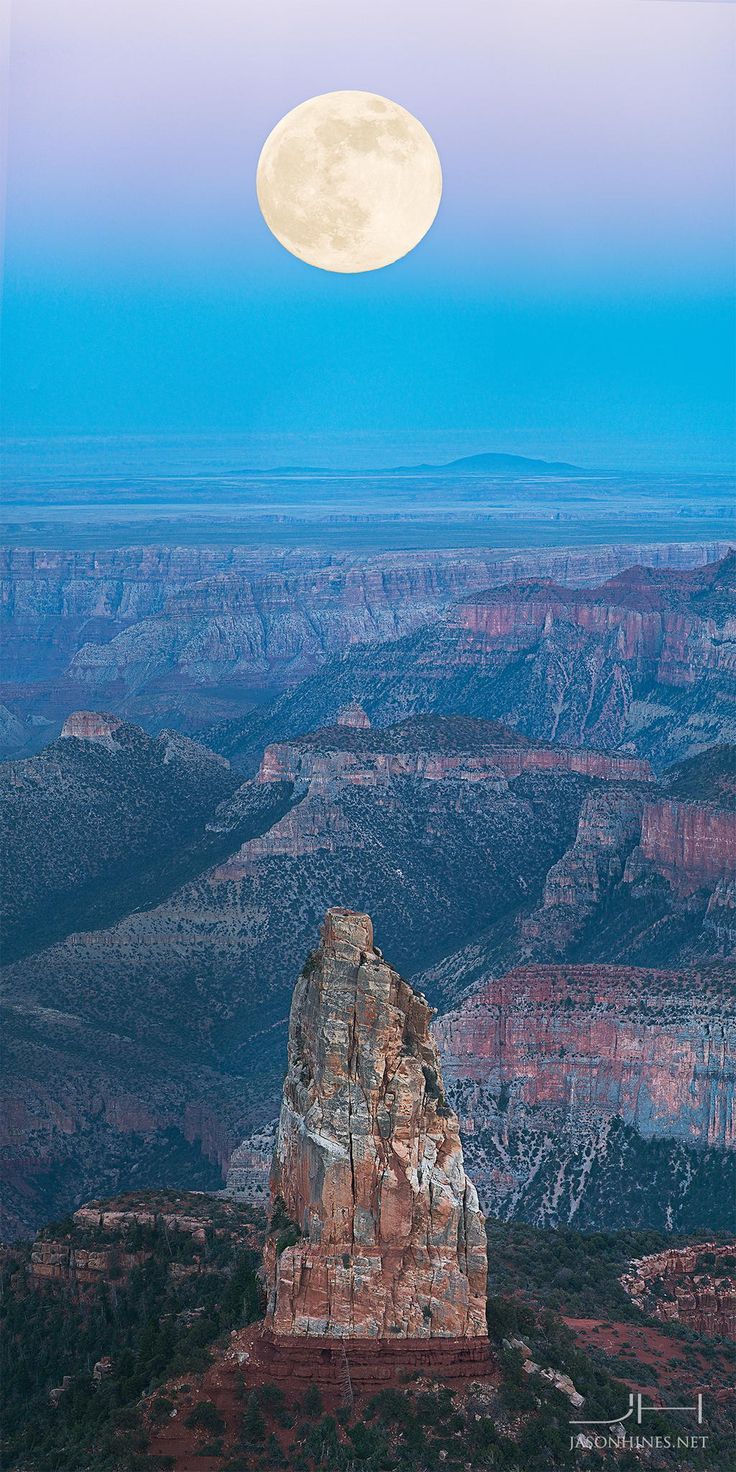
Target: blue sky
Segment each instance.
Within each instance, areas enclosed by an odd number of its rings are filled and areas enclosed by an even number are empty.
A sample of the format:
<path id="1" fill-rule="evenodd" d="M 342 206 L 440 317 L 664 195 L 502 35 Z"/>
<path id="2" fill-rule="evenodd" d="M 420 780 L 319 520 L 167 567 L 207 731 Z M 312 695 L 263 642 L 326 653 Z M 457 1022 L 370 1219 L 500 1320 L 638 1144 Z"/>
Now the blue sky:
<path id="1" fill-rule="evenodd" d="M 730 5 L 685 0 L 372 0 L 371 6 L 335 0 L 277 0 L 263 8 L 228 0 L 17 0 L 11 19 L 3 354 L 5 425 L 9 435 L 215 433 L 302 438 L 312 459 L 321 439 L 438 437 L 457 452 L 494 447 L 612 465 L 723 467 L 733 454 L 733 154 L 730 94 L 734 84 L 734 13 Z M 422 118 L 439 148 L 446 188 L 436 225 L 415 252 L 389 269 L 351 278 L 313 270 L 281 250 L 259 217 L 253 185 L 259 147 L 279 116 L 309 95 L 347 86 L 391 95 Z"/>

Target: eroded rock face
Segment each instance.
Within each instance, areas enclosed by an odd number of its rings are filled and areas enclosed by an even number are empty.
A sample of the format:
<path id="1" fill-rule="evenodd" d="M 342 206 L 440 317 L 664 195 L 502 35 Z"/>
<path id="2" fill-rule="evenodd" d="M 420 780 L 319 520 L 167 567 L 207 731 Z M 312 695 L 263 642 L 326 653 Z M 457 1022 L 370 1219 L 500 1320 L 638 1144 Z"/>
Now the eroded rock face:
<path id="1" fill-rule="evenodd" d="M 670 800 L 647 803 L 644 809 L 640 845 L 640 857 L 676 887 L 685 892 L 695 890 L 700 885 L 736 874 L 736 812 L 718 808 L 713 804 L 684 803 Z"/>
<path id="2" fill-rule="evenodd" d="M 636 1306 L 648 1314 L 665 1322 L 681 1322 L 698 1334 L 736 1338 L 736 1279 L 733 1272 L 734 1250 L 731 1243 L 702 1242 L 695 1245 L 648 1255 L 631 1263 L 631 1272 L 621 1278 L 621 1284 Z"/>
<path id="3" fill-rule="evenodd" d="M 98 742 L 112 750 L 117 746 L 116 737 L 124 722 L 109 714 L 82 710 L 71 713 L 65 721 L 60 734 L 61 738 L 74 738 L 82 740 Z"/>
<path id="4" fill-rule="evenodd" d="M 484 1223 L 474 1187 L 465 1174 L 457 1118 L 446 1104 L 429 1005 L 386 963 L 375 946 L 369 916 L 335 908 L 327 913 L 318 950 L 312 954 L 295 989 L 291 1011 L 287 1073 L 270 1182 L 278 1213 L 295 1224 L 268 1239 L 265 1261 L 269 1287 L 268 1321 L 276 1334 L 345 1337 L 484 1337 L 487 1265 Z"/>
<path id="5" fill-rule="evenodd" d="M 354 729 L 370 729 L 371 725 L 370 719 L 362 706 L 357 702 L 350 702 L 341 708 L 337 714 L 336 721 L 337 725 Z"/>
<path id="6" fill-rule="evenodd" d="M 499 1217 L 518 1217 L 546 1226 L 574 1222 L 581 1230 L 646 1225 L 681 1231 L 706 1221 L 718 1230 L 730 1230 L 733 1219 L 736 1075 L 736 1025 L 733 1014 L 733 965 L 728 961 L 669 971 L 607 965 L 546 965 L 518 968 L 503 978 L 492 977 L 436 1023 L 448 1091 L 461 1121 L 468 1160 L 486 1210 Z"/>

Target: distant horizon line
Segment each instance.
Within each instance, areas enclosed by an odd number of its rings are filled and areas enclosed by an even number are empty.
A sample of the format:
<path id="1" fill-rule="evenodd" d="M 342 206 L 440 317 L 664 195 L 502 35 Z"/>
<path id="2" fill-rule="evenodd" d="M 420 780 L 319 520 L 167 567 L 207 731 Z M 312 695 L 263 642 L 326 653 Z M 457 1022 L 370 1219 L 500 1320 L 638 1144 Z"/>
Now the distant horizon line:
<path id="1" fill-rule="evenodd" d="M 207 477 L 227 479 L 237 476 L 322 476 L 328 478 L 348 476 L 472 474 L 493 473 L 532 473 L 590 476 L 645 475 L 695 475 L 733 478 L 735 457 L 711 457 L 663 458 L 656 463 L 635 457 L 620 464 L 602 457 L 587 464 L 513 450 L 474 450 L 442 459 L 442 445 L 437 459 L 411 459 L 411 450 L 404 463 L 359 463 L 372 442 L 395 442 L 398 456 L 408 440 L 420 440 L 422 436 L 410 431 L 329 431 L 322 435 L 279 431 L 213 430 L 168 430 L 139 432 L 88 432 L 44 431 L 0 433 L 0 445 L 8 453 L 5 468 L 11 482 L 19 472 L 9 462 L 44 446 L 67 445 L 71 450 L 107 446 L 152 450 L 156 446 L 199 446 L 198 465 L 183 478 L 194 480 Z M 322 465 L 297 460 L 272 464 L 243 464 L 207 467 L 207 447 L 221 444 L 233 448 L 242 445 L 243 456 L 267 449 L 268 441 L 295 441 L 301 449 L 324 449 L 328 460 L 336 449 L 343 454 L 353 440 L 358 460 Z M 113 473 L 133 474 L 140 480 L 181 480 L 182 470 L 148 471 L 128 466 L 123 471 L 84 469 L 80 475 L 57 469 L 53 473 L 71 481 L 94 479 Z M 464 434 L 440 429 L 426 432 L 427 450 L 438 439 L 462 439 Z M 23 478 L 46 477 L 47 470 L 23 468 Z M 313 442 L 319 438 L 322 442 L 319 448 Z"/>

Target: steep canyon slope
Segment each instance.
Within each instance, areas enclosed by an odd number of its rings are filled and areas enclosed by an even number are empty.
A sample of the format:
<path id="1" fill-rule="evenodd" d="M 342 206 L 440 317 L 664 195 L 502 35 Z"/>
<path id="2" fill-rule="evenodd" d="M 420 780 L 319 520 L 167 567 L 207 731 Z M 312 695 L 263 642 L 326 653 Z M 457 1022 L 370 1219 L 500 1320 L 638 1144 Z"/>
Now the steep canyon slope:
<path id="1" fill-rule="evenodd" d="M 256 776 L 215 804 L 192 843 L 196 872 L 159 894 L 144 888 L 114 924 L 82 902 L 77 922 L 68 911 L 57 943 L 30 950 L 5 969 L 8 1107 L 2 1163 L 10 1182 L 8 1231 L 17 1232 L 90 1194 L 138 1180 L 136 1169 L 179 1185 L 182 1169 L 222 1169 L 242 1136 L 273 1118 L 280 1083 L 290 987 L 322 913 L 335 904 L 373 912 L 390 953 L 406 976 L 421 974 L 434 999 L 444 1006 L 515 966 L 571 959 L 580 964 L 607 959 L 644 967 L 689 969 L 732 955 L 733 892 L 729 887 L 729 754 L 721 752 L 681 765 L 657 783 L 642 758 L 544 744 L 480 718 L 422 717 L 372 729 L 354 706 L 335 727 L 266 750 Z M 88 717 L 53 751 L 21 764 L 21 798 L 32 781 L 52 794 L 69 751 L 95 796 L 102 823 L 121 755 Z M 718 812 L 718 836 L 703 872 L 699 847 L 679 838 Z M 139 753 L 142 774 L 166 746 L 140 733 L 125 751 Z M 643 819 L 661 804 L 668 813 L 669 828 Z M 214 762 L 217 780 L 233 781 L 227 769 Z M 43 853 L 42 822 L 31 853 Z M 605 956 L 615 933 L 616 956 Z M 210 843 L 222 845 L 213 864 Z"/>
<path id="2" fill-rule="evenodd" d="M 284 804 L 285 792 L 251 793 L 249 804 L 242 795 L 236 810 L 227 805 L 241 786 L 241 779 L 228 762 L 205 747 L 171 730 L 151 738 L 138 727 L 109 715 L 84 710 L 68 716 L 59 739 L 34 758 L 0 764 L 0 878 L 3 900 L 3 957 L 6 962 L 77 929 L 108 924 L 139 905 L 148 905 L 208 866 L 262 826 L 269 827 Z"/>

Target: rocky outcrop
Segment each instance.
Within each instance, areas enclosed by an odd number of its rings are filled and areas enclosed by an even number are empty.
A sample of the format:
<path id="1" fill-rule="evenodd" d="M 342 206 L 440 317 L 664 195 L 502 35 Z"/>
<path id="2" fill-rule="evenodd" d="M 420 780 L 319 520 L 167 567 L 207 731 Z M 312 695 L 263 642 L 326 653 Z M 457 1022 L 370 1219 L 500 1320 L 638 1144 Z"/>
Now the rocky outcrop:
<path id="1" fill-rule="evenodd" d="M 261 1246 L 258 1233 L 236 1206 L 204 1194 L 153 1191 L 126 1195 L 108 1200 L 91 1202 L 75 1211 L 70 1224 L 41 1231 L 33 1244 L 26 1273 L 33 1285 L 61 1284 L 75 1296 L 104 1283 L 125 1279 L 151 1257 L 154 1234 L 162 1231 L 168 1239 L 187 1239 L 191 1245 L 184 1261 L 169 1264 L 170 1276 L 178 1277 L 206 1272 L 209 1266 L 208 1242 L 226 1237 L 241 1249 L 257 1249 Z"/>
<path id="2" fill-rule="evenodd" d="M 150 1180 L 179 1186 L 186 1177 L 208 1188 L 222 1183 L 210 1161 L 223 1161 L 244 1136 L 272 1118 L 279 1108 L 291 985 L 325 910 L 337 900 L 358 910 L 373 905 L 387 949 L 405 974 L 466 942 L 496 917 L 518 907 L 574 837 L 584 780 L 561 773 L 526 774 L 510 784 L 400 781 L 378 791 L 343 782 L 331 797 L 298 797 L 289 809 L 279 783 L 247 783 L 202 814 L 208 836 L 222 844 L 214 864 L 159 898 L 137 882 L 150 866 L 157 881 L 177 863 L 175 814 L 193 818 L 207 795 L 200 767 L 161 759 L 166 744 L 143 737 L 152 757 L 150 799 L 137 781 L 127 788 L 112 755 L 92 743 L 68 740 L 24 764 L 40 820 L 29 822 L 26 874 L 35 909 L 29 923 L 38 941 L 38 915 L 52 888 L 37 878 L 63 839 L 74 903 L 68 937 L 6 968 L 4 1084 L 16 1111 L 4 1161 L 13 1178 L 13 1235 L 71 1209 L 88 1197 L 144 1179 L 131 1172 L 145 1152 Z M 103 870 L 90 876 L 92 895 L 110 898 L 109 858 L 118 853 L 129 911 L 100 928 L 91 928 L 79 883 L 82 865 L 95 860 Z M 62 761 L 84 764 L 59 794 L 52 828 L 44 762 L 53 776 Z M 107 824 L 87 856 L 90 814 L 101 808 Z M 216 784 L 231 782 L 227 769 L 211 764 Z M 158 863 L 154 846 L 159 832 L 167 846 Z M 13 854 L 18 869 L 21 846 L 16 821 Z M 186 1141 L 202 1141 L 199 1164 Z M 129 789 L 131 822 L 122 820 Z M 171 793 L 171 808 L 161 808 L 163 791 Z"/>
<path id="3" fill-rule="evenodd" d="M 736 1256 L 733 1244 L 701 1242 L 696 1245 L 650 1254 L 631 1263 L 631 1271 L 622 1277 L 621 1284 L 635 1305 L 649 1315 L 665 1322 L 679 1322 L 698 1334 L 736 1338 Z"/>
<path id="4" fill-rule="evenodd" d="M 258 773 L 259 782 L 286 781 L 309 784 L 313 788 L 341 781 L 377 787 L 403 777 L 417 777 L 427 781 L 461 780 L 471 782 L 496 781 L 500 778 L 514 779 L 524 772 L 565 772 L 610 781 L 652 781 L 650 763 L 635 758 L 611 756 L 604 753 L 549 747 L 520 741 L 494 745 L 492 722 L 489 726 L 487 746 L 463 751 L 461 734 L 458 751 L 434 750 L 431 736 L 414 751 L 391 750 L 393 729 L 372 732 L 365 742 L 347 748 L 340 740 L 341 732 L 336 728 L 319 733 L 319 745 L 313 737 L 306 742 L 277 743 L 266 748 Z"/>
<path id="5" fill-rule="evenodd" d="M 119 749 L 119 744 L 116 740 L 116 735 L 123 726 L 123 722 L 114 716 L 92 711 L 77 711 L 70 714 L 65 721 L 60 732 L 60 738 L 74 738 L 86 741 L 98 742 L 109 750 Z"/>
<path id="6" fill-rule="evenodd" d="M 270 1202 L 270 1173 L 275 1141 L 275 1123 L 255 1132 L 236 1147 L 229 1159 L 224 1195 L 230 1199 L 245 1205 L 266 1207 Z"/>
<path id="7" fill-rule="evenodd" d="M 583 801 L 575 843 L 547 873 L 541 905 L 521 922 L 520 933 L 523 943 L 535 950 L 540 945 L 561 955 L 581 930 L 613 886 L 622 880 L 627 855 L 640 836 L 643 796 L 637 791 L 597 791 Z"/>
<path id="8" fill-rule="evenodd" d="M 289 1033 L 288 1066 L 272 1171 L 277 1233 L 268 1241 L 265 1260 L 269 1292 L 267 1321 L 277 1335 L 381 1339 L 392 1335 L 410 1338 L 485 1338 L 486 1251 L 484 1226 L 473 1185 L 465 1175 L 457 1119 L 446 1103 L 437 1051 L 430 1032 L 431 1008 L 384 960 L 374 944 L 369 916 L 335 908 L 326 914 L 320 948 L 311 956 L 294 992 Z"/>
<path id="9" fill-rule="evenodd" d="M 369 729 L 371 725 L 370 719 L 361 705 L 357 702 L 350 702 L 338 711 L 336 719 L 336 724 L 341 727 L 346 727 L 356 729 Z"/>

